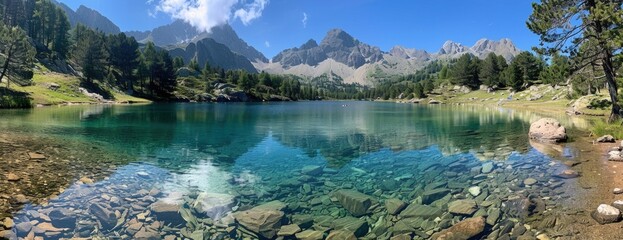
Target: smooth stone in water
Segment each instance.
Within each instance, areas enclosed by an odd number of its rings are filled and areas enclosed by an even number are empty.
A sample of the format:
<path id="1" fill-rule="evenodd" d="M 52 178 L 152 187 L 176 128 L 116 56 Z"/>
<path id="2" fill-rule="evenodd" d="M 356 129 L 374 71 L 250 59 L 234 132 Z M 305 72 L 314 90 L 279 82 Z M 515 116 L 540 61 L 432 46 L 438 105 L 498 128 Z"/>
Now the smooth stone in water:
<path id="1" fill-rule="evenodd" d="M 442 240 L 457 239 L 469 239 L 483 232 L 485 225 L 485 217 L 476 217 L 474 218 L 470 218 L 462 221 L 456 224 L 451 227 L 433 235 L 432 239 Z"/>
<path id="2" fill-rule="evenodd" d="M 448 209 L 450 213 L 465 215 L 469 215 L 471 216 L 477 209 L 477 205 L 475 201 L 470 199 L 471 200 L 459 200 L 451 202 L 448 205 Z"/>
<path id="3" fill-rule="evenodd" d="M 15 230 L 16 229 L 18 234 L 23 235 L 24 235 L 28 234 L 31 230 L 33 226 L 32 225 L 30 222 L 21 222 L 15 226 Z"/>
<path id="4" fill-rule="evenodd" d="M 614 194 L 623 194 L 623 189 L 619 188 L 614 188 L 613 191 Z"/>
<path id="5" fill-rule="evenodd" d="M 367 234 L 369 227 L 367 222 L 363 219 L 356 218 L 352 217 L 343 217 L 345 218 L 338 219 L 334 221 L 331 225 L 331 228 L 335 230 L 341 230 L 353 233 L 356 237 L 362 237 Z"/>
<path id="6" fill-rule="evenodd" d="M 389 214 L 394 215 L 398 214 L 398 213 L 404 209 L 407 205 L 406 203 L 398 199 L 393 198 L 391 199 L 387 199 L 385 202 L 385 206 Z"/>
<path id="7" fill-rule="evenodd" d="M 30 159 L 35 160 L 42 160 L 47 158 L 42 154 L 37 153 L 33 152 L 29 152 L 28 155 Z"/>
<path id="8" fill-rule="evenodd" d="M 312 165 L 308 165 L 310 166 L 304 166 L 301 171 L 302 174 L 307 175 L 318 175 L 322 174 L 323 170 L 324 169 L 320 166 Z"/>
<path id="9" fill-rule="evenodd" d="M 162 221 L 168 225 L 177 226 L 187 223 L 182 217 L 180 210 L 182 204 L 181 202 L 162 200 L 160 200 L 150 206 L 151 211 L 158 220 Z"/>
<path id="10" fill-rule="evenodd" d="M 422 203 L 427 204 L 429 204 L 444 197 L 445 196 L 449 193 L 450 193 L 450 189 L 444 188 L 438 188 L 440 189 L 435 189 L 427 191 L 425 191 L 422 195 Z"/>
<path id="11" fill-rule="evenodd" d="M 352 232 L 341 230 L 333 230 L 335 231 L 331 231 L 327 237 L 326 240 L 357 240 L 357 238 Z"/>
<path id="12" fill-rule="evenodd" d="M 218 220 L 232 210 L 232 208 L 235 204 L 234 200 L 234 196 L 227 194 L 212 193 L 202 192 L 198 196 L 193 205 L 196 212 L 207 216 L 214 220 Z"/>
<path id="13" fill-rule="evenodd" d="M 117 218 L 114 212 L 115 211 L 112 211 L 111 207 L 106 205 L 102 203 L 94 203 L 89 206 L 89 213 L 93 214 L 97 219 L 99 224 L 100 229 L 104 230 L 108 230 L 113 228 L 116 224 L 117 222 Z"/>
<path id="14" fill-rule="evenodd" d="M 3 225 L 6 229 L 10 229 L 14 227 L 15 224 L 14 223 L 13 219 L 12 219 L 8 217 L 4 219 L 2 225 L 3 223 Z"/>
<path id="15" fill-rule="evenodd" d="M 296 224 L 289 224 L 291 225 L 286 225 L 282 226 L 277 234 L 277 235 L 281 237 L 287 236 L 291 236 L 301 231 L 301 228 Z"/>
<path id="16" fill-rule="evenodd" d="M 324 233 L 323 231 L 305 230 L 305 231 L 295 234 L 296 238 L 300 240 L 322 240 L 324 237 Z"/>
<path id="17" fill-rule="evenodd" d="M 433 219 L 442 215 L 443 211 L 441 209 L 434 207 L 426 205 L 412 204 L 408 205 L 399 215 L 404 218 L 419 217 L 426 219 Z"/>
<path id="18" fill-rule="evenodd" d="M 612 206 L 606 204 L 602 204 L 598 206 L 597 210 L 593 211 L 591 215 L 599 224 L 607 224 L 617 222 L 621 220 L 621 215 L 620 210 Z"/>
<path id="19" fill-rule="evenodd" d="M 481 188 L 478 186 L 473 186 L 468 189 L 468 191 L 471 195 L 475 197 L 479 195 L 480 195 L 481 191 Z"/>
<path id="20" fill-rule="evenodd" d="M 558 174 L 557 176 L 561 178 L 568 179 L 575 178 L 579 176 L 579 173 L 573 170 L 569 169 L 567 169 Z"/>
<path id="21" fill-rule="evenodd" d="M 368 195 L 362 193 L 355 190 L 346 190 L 342 189 L 344 190 L 339 190 L 334 193 L 334 197 L 336 197 L 341 205 L 353 215 L 353 216 L 358 217 L 365 215 L 369 213 L 369 209 L 372 204 L 372 197 Z"/>
<path id="22" fill-rule="evenodd" d="M 487 162 L 482 165 L 482 173 L 486 174 L 491 172 L 493 170 L 494 166 L 492 162 Z"/>
<path id="23" fill-rule="evenodd" d="M 52 224 L 56 227 L 61 228 L 74 228 L 76 225 L 76 217 L 74 213 L 68 209 L 64 208 L 59 208 L 52 210 L 48 215 L 48 217 L 52 220 Z"/>
<path id="24" fill-rule="evenodd" d="M 536 179 L 532 178 L 528 178 L 523 181 L 524 185 L 529 186 L 536 184 L 538 181 Z"/>
<path id="25" fill-rule="evenodd" d="M 281 223 L 284 216 L 284 212 L 275 209 L 274 205 L 269 206 L 258 206 L 248 210 L 234 213 L 234 218 L 243 226 L 247 229 L 266 238 L 270 239 L 276 236 L 281 227 Z"/>

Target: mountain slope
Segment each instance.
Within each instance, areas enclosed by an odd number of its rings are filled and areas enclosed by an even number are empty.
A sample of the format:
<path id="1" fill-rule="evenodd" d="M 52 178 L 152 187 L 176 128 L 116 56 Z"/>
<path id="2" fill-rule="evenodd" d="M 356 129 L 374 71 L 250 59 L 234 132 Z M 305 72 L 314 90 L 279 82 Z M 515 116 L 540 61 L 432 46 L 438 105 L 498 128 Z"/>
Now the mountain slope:
<path id="1" fill-rule="evenodd" d="M 159 46 L 171 46 L 200 41 L 206 38 L 211 38 L 217 42 L 226 45 L 231 51 L 246 57 L 251 61 L 256 62 L 268 62 L 268 59 L 264 55 L 254 48 L 248 45 L 244 40 L 240 39 L 236 32 L 228 25 L 218 26 L 211 29 L 211 32 L 200 32 L 190 25 L 180 20 L 178 20 L 170 24 L 156 28 L 151 31 L 142 32 L 136 31 L 126 32 L 129 36 L 133 36 L 140 42 L 152 41 Z"/>
<path id="2" fill-rule="evenodd" d="M 182 57 L 186 63 L 190 62 L 193 58 L 196 58 L 200 66 L 204 66 L 207 61 L 213 67 L 218 66 L 227 70 L 232 69 L 243 69 L 249 72 L 255 73 L 257 71 L 251 62 L 245 57 L 231 51 L 225 45 L 218 43 L 214 40 L 206 37 L 205 39 L 195 42 L 190 43 L 185 47 L 176 48 L 169 51 L 170 55 L 173 57 Z"/>
<path id="3" fill-rule="evenodd" d="M 332 29 L 326 36 L 319 45 L 313 40 L 308 41 L 299 48 L 294 48 L 283 51 L 273 58 L 273 62 L 280 62 L 282 66 L 286 68 L 302 64 L 314 66 L 328 59 L 332 59 L 337 62 L 342 63 L 350 67 L 358 68 L 367 63 L 373 63 L 379 61 L 383 58 L 383 54 L 379 48 L 368 45 L 357 40 L 341 29 Z"/>
<path id="4" fill-rule="evenodd" d="M 63 9 L 67 15 L 72 27 L 74 27 L 78 24 L 81 24 L 93 29 L 97 29 L 105 33 L 110 34 L 116 34 L 121 32 L 119 27 L 106 17 L 102 15 L 98 12 L 83 5 L 79 6 L 79 7 L 75 12 L 68 6 L 63 3 L 58 2 L 54 1 L 54 3 Z"/>

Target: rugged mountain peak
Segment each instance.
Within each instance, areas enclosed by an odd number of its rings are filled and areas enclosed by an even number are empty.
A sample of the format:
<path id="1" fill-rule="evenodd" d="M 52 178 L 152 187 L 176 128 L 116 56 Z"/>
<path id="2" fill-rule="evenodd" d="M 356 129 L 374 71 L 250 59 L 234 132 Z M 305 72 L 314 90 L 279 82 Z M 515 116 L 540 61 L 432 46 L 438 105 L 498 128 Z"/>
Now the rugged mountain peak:
<path id="1" fill-rule="evenodd" d="M 355 46 L 357 42 L 351 35 L 340 29 L 331 29 L 327 34 L 323 40 L 322 39 L 321 45 L 330 46 L 336 48 L 348 48 L 353 47 Z"/>
<path id="2" fill-rule="evenodd" d="M 392 48 L 389 53 L 394 56 L 401 58 L 408 59 L 415 59 L 425 61 L 430 59 L 430 55 L 427 51 L 423 50 L 405 48 L 405 47 L 397 45 Z"/>
<path id="3" fill-rule="evenodd" d="M 449 40 L 445 42 L 439 52 L 439 54 L 445 54 L 452 55 L 462 53 L 466 51 L 467 49 L 466 47 L 459 43 L 457 43 Z"/>
<path id="4" fill-rule="evenodd" d="M 504 57 L 508 60 L 510 60 L 520 53 L 518 49 L 511 40 L 507 38 L 504 38 L 498 41 L 494 41 L 486 39 L 482 39 L 476 42 L 476 44 L 470 49 L 476 56 L 484 57 L 490 53 L 494 53 L 500 55 Z"/>
<path id="5" fill-rule="evenodd" d="M 73 10 L 68 6 L 62 3 L 55 1 L 51 1 L 55 4 L 63 9 L 67 16 L 69 21 L 72 26 L 76 26 L 77 24 L 81 24 L 85 26 L 93 29 L 97 29 L 105 33 L 112 34 L 116 34 L 121 32 L 119 27 L 106 17 L 94 10 L 83 5 L 80 5 L 76 11 Z"/>
<path id="6" fill-rule="evenodd" d="M 301 45 L 302 46 L 298 49 L 304 50 L 311 49 L 317 47 L 318 47 L 318 43 L 313 39 L 308 40 L 305 44 Z"/>

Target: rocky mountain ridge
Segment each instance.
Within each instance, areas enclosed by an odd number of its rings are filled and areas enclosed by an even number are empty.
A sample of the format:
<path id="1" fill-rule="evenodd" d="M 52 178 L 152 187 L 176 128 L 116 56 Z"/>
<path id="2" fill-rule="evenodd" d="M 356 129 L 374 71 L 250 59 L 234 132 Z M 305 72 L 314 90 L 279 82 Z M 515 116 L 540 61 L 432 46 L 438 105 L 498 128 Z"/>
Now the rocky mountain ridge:
<path id="1" fill-rule="evenodd" d="M 119 27 L 115 24 L 109 19 L 101 14 L 97 11 L 82 5 L 75 11 L 65 4 L 59 2 L 53 1 L 57 6 L 61 7 L 66 14 L 70 23 L 73 28 L 78 24 L 81 24 L 93 29 L 96 29 L 108 34 L 116 34 L 121 32 Z"/>

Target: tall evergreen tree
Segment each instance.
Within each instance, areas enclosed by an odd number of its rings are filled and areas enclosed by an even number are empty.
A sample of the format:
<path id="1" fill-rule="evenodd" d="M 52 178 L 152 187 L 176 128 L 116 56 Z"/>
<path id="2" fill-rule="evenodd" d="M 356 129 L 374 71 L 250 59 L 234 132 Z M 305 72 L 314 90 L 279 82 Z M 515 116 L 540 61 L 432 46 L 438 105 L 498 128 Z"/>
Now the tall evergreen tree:
<path id="1" fill-rule="evenodd" d="M 498 57 L 494 54 L 496 53 L 489 53 L 485 59 L 482 63 L 482 67 L 480 73 L 480 77 L 482 80 L 483 84 L 490 86 L 499 85 L 500 71 L 501 73 L 500 67 L 498 63 Z"/>
<path id="2" fill-rule="evenodd" d="M 615 55 L 623 50 L 623 11 L 622 7 L 623 3 L 619 0 L 586 0 L 582 1 L 570 0 L 543 0 L 538 3 L 533 3 L 533 12 L 526 23 L 529 29 L 540 36 L 540 40 L 544 47 L 536 49 L 541 53 L 550 54 L 560 51 L 565 54 L 570 54 L 576 61 L 584 64 L 574 67 L 574 72 L 593 64 L 599 65 L 606 81 L 612 105 L 609 121 L 619 118 L 623 114 L 618 97 L 618 86 L 616 80 L 615 64 L 613 60 Z M 580 47 L 591 44 L 593 51 L 580 51 Z"/>
<path id="3" fill-rule="evenodd" d="M 551 64 L 544 69 L 541 73 L 540 77 L 544 83 L 548 84 L 553 85 L 559 84 L 565 82 L 571 75 L 571 65 L 568 56 L 563 56 L 558 53 L 554 53 L 551 60 Z"/>
<path id="4" fill-rule="evenodd" d="M 87 82 L 91 82 L 94 79 L 101 79 L 105 73 L 105 69 L 107 65 L 108 53 L 105 47 L 104 41 L 99 33 L 91 30 L 86 30 L 78 39 L 74 47 L 73 55 L 74 62 L 81 66 L 83 76 Z"/>
<path id="5" fill-rule="evenodd" d="M 32 78 L 32 63 L 34 62 L 35 50 L 30 44 L 27 39 L 26 33 L 21 29 L 17 27 L 10 27 L 0 22 L 0 64 L 1 69 L 0 76 L 0 80 L 6 79 L 7 83 L 7 88 L 10 88 L 10 82 L 18 80 L 28 79 L 28 80 Z"/>
<path id="6" fill-rule="evenodd" d="M 452 83 L 454 84 L 467 86 L 473 89 L 478 88 L 480 84 L 479 77 L 479 64 L 480 60 L 470 54 L 463 54 L 452 67 Z"/>
<path id="7" fill-rule="evenodd" d="M 136 69 L 139 63 L 139 57 L 140 53 L 138 49 L 138 42 L 132 37 L 127 37 L 124 33 L 120 33 L 115 35 L 110 35 L 107 42 L 109 46 L 110 56 L 110 64 L 121 71 L 121 76 L 125 89 L 129 90 L 133 90 L 134 83 L 132 74 L 134 69 Z"/>
<path id="8" fill-rule="evenodd" d="M 52 50 L 54 51 L 55 56 L 61 59 L 65 59 L 67 58 L 70 46 L 69 36 L 69 32 L 71 28 L 70 23 L 66 15 L 62 9 L 56 7 L 56 19 L 54 27 L 54 38 L 52 46 Z"/>

